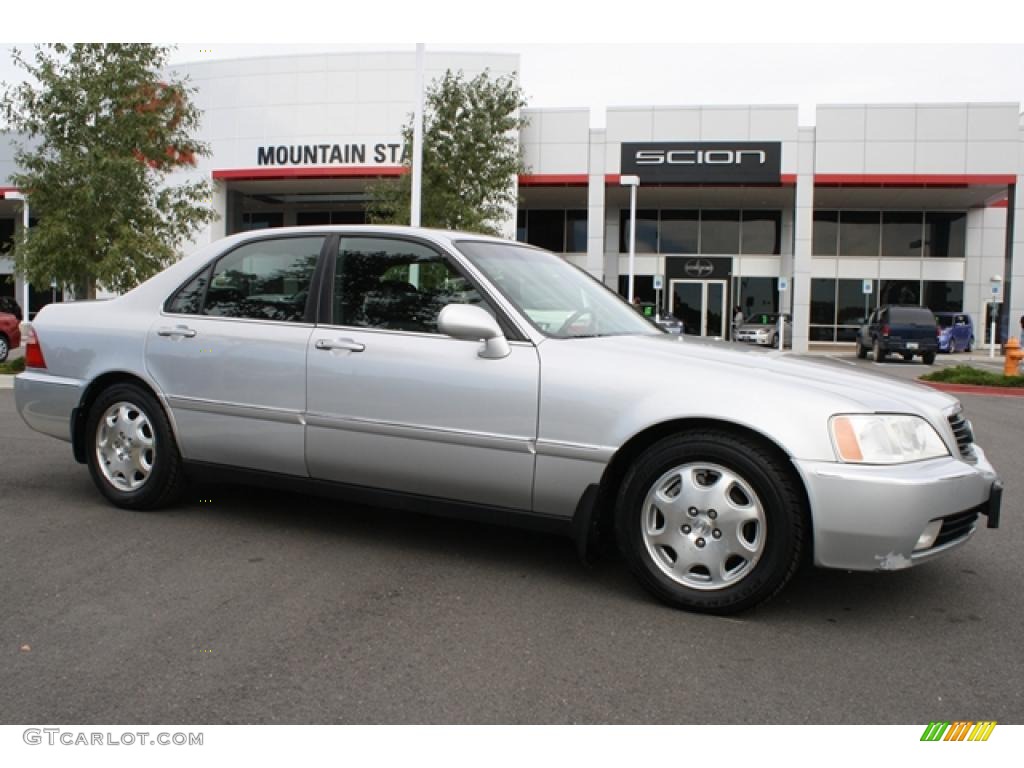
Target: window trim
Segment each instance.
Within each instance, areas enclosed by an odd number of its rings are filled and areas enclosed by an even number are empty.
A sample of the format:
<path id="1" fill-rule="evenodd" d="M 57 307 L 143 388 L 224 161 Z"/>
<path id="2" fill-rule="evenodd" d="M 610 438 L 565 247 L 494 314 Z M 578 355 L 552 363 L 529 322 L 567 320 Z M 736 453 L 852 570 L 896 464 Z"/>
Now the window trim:
<path id="1" fill-rule="evenodd" d="M 419 237 L 381 232 L 337 232 L 333 247 L 324 256 L 325 265 L 322 275 L 322 288 L 319 306 L 315 321 L 318 326 L 346 329 L 359 332 L 384 332 L 434 338 L 453 338 L 446 334 L 438 332 L 423 332 L 384 328 L 373 328 L 335 323 L 333 316 L 333 303 L 337 261 L 342 241 L 347 238 L 357 238 L 399 241 L 414 244 L 429 249 L 448 262 L 459 275 L 472 285 L 495 313 L 495 317 L 508 342 L 525 342 L 532 345 L 533 341 L 524 333 L 495 299 L 493 295 L 474 275 L 470 274 L 459 259 L 439 244 Z"/>
<path id="2" fill-rule="evenodd" d="M 309 232 L 303 232 L 284 234 L 269 234 L 263 237 L 248 238 L 216 256 L 193 273 L 174 290 L 165 300 L 161 308 L 161 314 L 176 317 L 220 318 L 226 320 L 244 320 L 281 323 L 289 325 L 306 325 L 315 323 L 320 296 L 317 280 L 321 275 L 321 265 L 325 258 L 325 248 L 332 238 L 332 233 L 327 233 L 311 228 Z M 313 272 L 302 319 L 297 321 L 278 321 L 261 318 L 251 318 L 210 315 L 204 313 L 209 287 L 212 280 L 212 274 L 219 262 L 239 249 L 253 244 L 273 240 L 308 239 L 321 236 L 323 242 Z M 183 290 L 194 280 L 208 270 L 210 274 L 203 292 L 199 313 L 184 313 L 172 312 L 169 307 Z"/>

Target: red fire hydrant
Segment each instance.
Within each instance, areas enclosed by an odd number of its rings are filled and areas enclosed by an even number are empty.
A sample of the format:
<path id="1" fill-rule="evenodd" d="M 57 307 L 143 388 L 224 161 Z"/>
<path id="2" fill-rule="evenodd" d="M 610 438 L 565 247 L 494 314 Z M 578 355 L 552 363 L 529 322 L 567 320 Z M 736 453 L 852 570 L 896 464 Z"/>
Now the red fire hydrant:
<path id="1" fill-rule="evenodd" d="M 1004 376 L 1016 376 L 1020 375 L 1020 365 L 1023 358 L 1024 360 L 1024 352 L 1019 341 L 1016 337 L 1011 337 L 1005 344 Z"/>

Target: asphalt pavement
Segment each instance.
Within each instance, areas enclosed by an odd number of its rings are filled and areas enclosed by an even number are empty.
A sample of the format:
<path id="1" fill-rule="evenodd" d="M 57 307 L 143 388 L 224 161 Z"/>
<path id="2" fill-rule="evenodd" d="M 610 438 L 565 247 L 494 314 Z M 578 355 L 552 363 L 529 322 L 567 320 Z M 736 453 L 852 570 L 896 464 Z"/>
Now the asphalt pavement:
<path id="1" fill-rule="evenodd" d="M 0 392 L 0 710 L 3 723 L 904 723 L 962 719 L 1024 724 L 1024 602 L 1022 548 L 1024 401 L 963 395 L 977 437 L 1007 482 L 1000 530 L 981 529 L 968 546 L 933 563 L 896 573 L 853 573 L 806 569 L 773 602 L 731 619 L 675 611 L 652 600 L 615 559 L 584 568 L 567 540 L 495 527 L 343 505 L 303 496 L 223 486 L 196 489 L 173 510 L 134 514 L 105 504 L 65 443 L 30 432 L 17 415 L 11 391 Z M 914 376 L 909 364 L 895 363 L 877 375 Z M 861 365 L 849 354 L 824 364 Z"/>

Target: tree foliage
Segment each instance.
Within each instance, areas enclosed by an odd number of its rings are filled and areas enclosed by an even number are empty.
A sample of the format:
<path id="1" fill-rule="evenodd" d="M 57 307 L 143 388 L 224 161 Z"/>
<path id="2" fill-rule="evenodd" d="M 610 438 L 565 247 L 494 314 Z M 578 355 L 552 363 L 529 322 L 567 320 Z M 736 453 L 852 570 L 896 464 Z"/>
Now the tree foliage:
<path id="1" fill-rule="evenodd" d="M 192 90 L 185 82 L 171 80 L 163 73 L 170 49 L 146 44 L 56 44 L 36 47 L 30 58 L 15 49 L 14 62 L 29 75 L 25 82 L 5 89 L 0 101 L 0 112 L 15 135 L 17 172 L 11 177 L 14 184 L 28 195 L 31 213 L 39 222 L 14 242 L 15 269 L 39 286 L 54 280 L 74 286 L 78 296 L 91 295 L 97 285 L 115 291 L 126 291 L 176 260 L 178 246 L 215 215 L 208 203 L 211 192 L 208 181 L 169 183 L 169 175 L 195 165 L 196 156 L 209 156 L 209 149 L 191 136 L 199 125 L 200 111 L 189 101 Z"/>
<path id="2" fill-rule="evenodd" d="M 422 226 L 497 234 L 501 223 L 516 207 L 515 177 L 525 170 L 516 133 L 527 123 L 519 114 L 526 102 L 515 76 L 492 77 L 488 70 L 468 80 L 462 72 L 449 71 L 426 89 L 424 111 L 421 222 Z M 405 173 L 396 181 L 379 182 L 370 187 L 369 218 L 376 223 L 409 224 L 411 208 L 411 173 Z M 403 165 L 411 169 L 413 127 L 411 118 L 403 129 L 404 146 Z"/>

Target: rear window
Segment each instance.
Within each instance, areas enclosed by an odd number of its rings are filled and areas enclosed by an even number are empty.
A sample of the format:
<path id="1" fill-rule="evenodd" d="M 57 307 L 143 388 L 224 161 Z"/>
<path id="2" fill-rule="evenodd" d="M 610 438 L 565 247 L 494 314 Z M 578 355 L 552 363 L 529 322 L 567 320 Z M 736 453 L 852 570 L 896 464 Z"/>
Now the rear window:
<path id="1" fill-rule="evenodd" d="M 934 325 L 936 321 L 933 313 L 929 309 L 921 307 L 892 307 L 889 311 L 889 322 L 893 324 L 927 324 Z"/>

